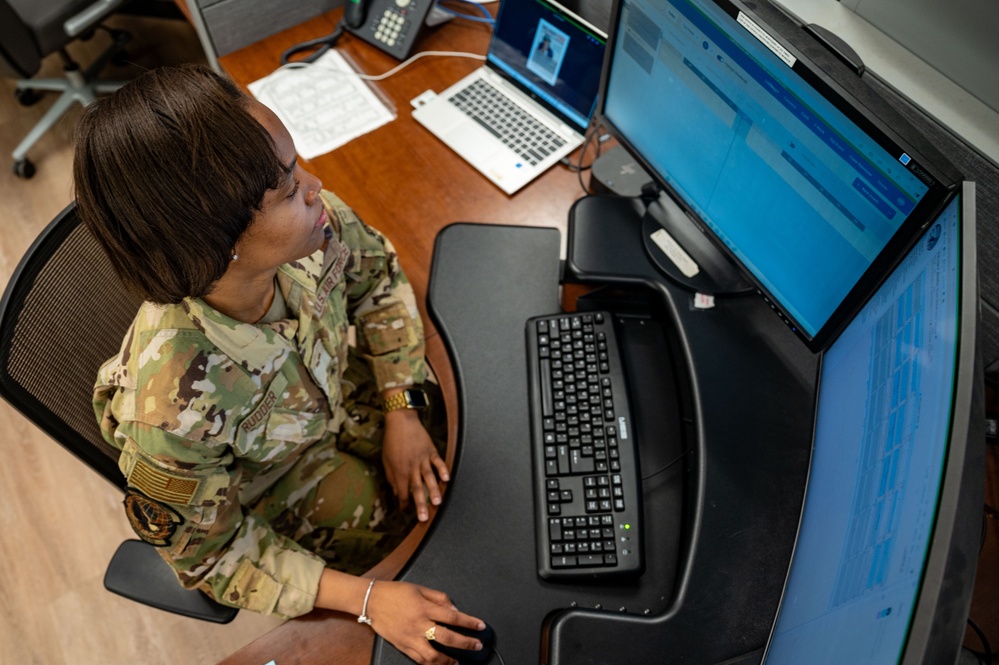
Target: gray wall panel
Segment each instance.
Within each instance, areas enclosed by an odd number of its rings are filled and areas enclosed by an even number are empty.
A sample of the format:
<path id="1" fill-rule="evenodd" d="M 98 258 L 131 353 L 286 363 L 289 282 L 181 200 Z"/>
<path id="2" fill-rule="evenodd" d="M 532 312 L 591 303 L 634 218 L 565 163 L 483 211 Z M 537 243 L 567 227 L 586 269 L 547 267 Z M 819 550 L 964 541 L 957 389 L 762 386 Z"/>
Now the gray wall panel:
<path id="1" fill-rule="evenodd" d="M 999 3 L 995 0 L 840 0 L 843 4 L 874 25 L 995 110 L 999 111 L 999 44 Z"/>

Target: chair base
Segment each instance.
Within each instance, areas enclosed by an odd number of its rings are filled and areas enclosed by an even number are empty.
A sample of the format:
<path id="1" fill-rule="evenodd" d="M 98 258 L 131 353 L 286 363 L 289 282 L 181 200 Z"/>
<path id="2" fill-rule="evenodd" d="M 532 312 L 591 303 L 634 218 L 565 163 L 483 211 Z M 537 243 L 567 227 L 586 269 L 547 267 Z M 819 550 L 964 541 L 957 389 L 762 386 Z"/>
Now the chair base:
<path id="1" fill-rule="evenodd" d="M 58 99 L 13 151 L 14 173 L 23 178 L 30 178 L 35 170 L 33 165 L 27 158 L 27 153 L 44 134 L 55 125 L 75 102 L 85 106 L 93 102 L 98 94 L 112 92 L 124 85 L 126 81 L 97 79 L 98 75 L 114 57 L 121 53 L 125 45 L 131 38 L 130 33 L 118 30 L 109 30 L 113 41 L 87 69 L 82 72 L 63 50 L 63 57 L 66 62 L 65 78 L 21 80 L 15 85 L 19 98 L 30 91 L 53 91 L 61 93 Z"/>

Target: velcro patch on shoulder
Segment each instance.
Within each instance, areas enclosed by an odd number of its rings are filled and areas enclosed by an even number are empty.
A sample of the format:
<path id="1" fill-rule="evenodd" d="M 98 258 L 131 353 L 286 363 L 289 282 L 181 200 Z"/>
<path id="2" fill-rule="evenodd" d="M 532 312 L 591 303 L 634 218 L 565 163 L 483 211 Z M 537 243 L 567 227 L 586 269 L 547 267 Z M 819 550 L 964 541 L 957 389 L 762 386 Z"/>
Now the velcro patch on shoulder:
<path id="1" fill-rule="evenodd" d="M 201 479 L 170 472 L 154 466 L 141 457 L 136 460 L 134 467 L 127 477 L 128 483 L 141 491 L 150 498 L 173 504 L 190 505 L 197 494 L 201 484 Z"/>
<path id="2" fill-rule="evenodd" d="M 177 527 L 182 521 L 181 516 L 169 506 L 154 500 L 129 486 L 123 501 L 128 519 L 134 531 L 146 542 L 157 547 L 167 546 Z"/>
<path id="3" fill-rule="evenodd" d="M 404 304 L 398 302 L 389 306 L 361 316 L 363 335 L 371 355 L 381 355 L 415 343 L 415 336 L 410 316 Z"/>

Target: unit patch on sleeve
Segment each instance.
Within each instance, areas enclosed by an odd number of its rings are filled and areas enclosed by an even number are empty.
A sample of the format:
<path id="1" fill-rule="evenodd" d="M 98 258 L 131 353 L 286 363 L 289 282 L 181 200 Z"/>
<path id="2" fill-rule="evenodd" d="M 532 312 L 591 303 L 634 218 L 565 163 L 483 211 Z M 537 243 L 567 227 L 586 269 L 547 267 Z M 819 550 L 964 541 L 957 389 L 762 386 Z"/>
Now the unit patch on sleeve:
<path id="1" fill-rule="evenodd" d="M 182 520 L 181 516 L 169 506 L 165 504 L 152 499 L 133 488 L 128 487 L 123 501 L 128 519 L 134 531 L 146 542 L 157 547 L 162 547 L 168 545 L 173 534 Z"/>

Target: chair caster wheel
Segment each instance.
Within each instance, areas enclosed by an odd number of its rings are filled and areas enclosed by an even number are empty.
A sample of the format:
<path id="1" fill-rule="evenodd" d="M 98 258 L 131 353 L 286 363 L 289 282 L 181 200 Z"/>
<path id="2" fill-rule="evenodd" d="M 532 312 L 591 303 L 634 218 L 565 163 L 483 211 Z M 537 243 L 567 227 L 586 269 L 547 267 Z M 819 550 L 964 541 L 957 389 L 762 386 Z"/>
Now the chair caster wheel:
<path id="1" fill-rule="evenodd" d="M 29 179 L 33 177 L 36 171 L 35 166 L 27 159 L 22 159 L 20 160 L 15 160 L 13 164 L 13 171 L 16 176 L 25 179 Z"/>
<path id="2" fill-rule="evenodd" d="M 15 89 L 15 96 L 18 102 L 23 106 L 30 106 L 36 104 L 41 98 L 43 96 L 36 91 L 29 89 Z"/>

